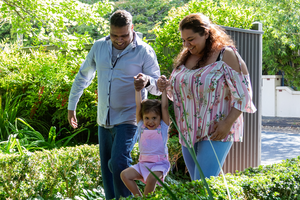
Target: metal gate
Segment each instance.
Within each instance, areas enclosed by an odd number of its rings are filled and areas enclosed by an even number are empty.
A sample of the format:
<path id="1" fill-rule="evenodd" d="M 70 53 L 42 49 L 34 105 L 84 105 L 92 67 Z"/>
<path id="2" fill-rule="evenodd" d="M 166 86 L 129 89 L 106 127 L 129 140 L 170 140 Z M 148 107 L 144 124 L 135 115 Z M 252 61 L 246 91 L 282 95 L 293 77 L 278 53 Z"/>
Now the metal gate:
<path id="1" fill-rule="evenodd" d="M 245 168 L 252 167 L 256 167 L 260 165 L 261 161 L 261 91 L 262 69 L 262 33 L 263 35 L 262 26 L 260 23 L 255 23 L 253 27 L 254 30 L 247 30 L 235 28 L 227 27 L 223 27 L 235 42 L 238 51 L 244 60 L 248 68 L 250 76 L 253 92 L 253 102 L 257 109 L 256 113 L 252 114 L 244 113 L 244 135 L 243 142 L 235 142 L 232 147 L 226 159 L 223 167 L 224 173 L 233 173 L 237 170 L 242 172 Z"/>

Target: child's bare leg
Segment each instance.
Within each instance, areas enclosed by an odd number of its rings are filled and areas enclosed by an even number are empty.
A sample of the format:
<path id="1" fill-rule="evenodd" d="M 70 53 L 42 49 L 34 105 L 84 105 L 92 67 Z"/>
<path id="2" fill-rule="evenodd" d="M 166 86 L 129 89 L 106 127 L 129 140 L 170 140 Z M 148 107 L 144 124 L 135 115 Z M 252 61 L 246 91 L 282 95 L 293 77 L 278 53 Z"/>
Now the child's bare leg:
<path id="1" fill-rule="evenodd" d="M 137 180 L 142 179 L 142 177 L 134 168 L 130 167 L 122 171 L 120 175 L 122 180 L 128 189 L 132 192 L 134 196 L 142 196 L 142 195 L 135 181 L 133 180 Z"/>
<path id="2" fill-rule="evenodd" d="M 144 195 L 146 196 L 150 193 L 151 193 L 155 190 L 156 184 L 158 180 L 150 173 L 148 177 L 147 176 L 146 185 L 144 191 Z M 163 173 L 160 171 L 154 171 L 153 173 L 160 179 L 162 178 Z"/>

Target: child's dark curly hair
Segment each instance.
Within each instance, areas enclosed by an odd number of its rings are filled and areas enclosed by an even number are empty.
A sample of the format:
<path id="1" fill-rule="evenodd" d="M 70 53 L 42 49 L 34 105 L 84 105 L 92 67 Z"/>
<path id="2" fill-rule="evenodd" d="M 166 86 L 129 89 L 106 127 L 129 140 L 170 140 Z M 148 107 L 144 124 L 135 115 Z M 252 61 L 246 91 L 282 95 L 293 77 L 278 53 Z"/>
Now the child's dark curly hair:
<path id="1" fill-rule="evenodd" d="M 144 99 L 141 103 L 141 109 L 139 114 L 140 114 L 141 119 L 143 119 L 143 115 L 150 112 L 154 112 L 162 118 L 161 103 L 161 101 L 156 99 Z"/>

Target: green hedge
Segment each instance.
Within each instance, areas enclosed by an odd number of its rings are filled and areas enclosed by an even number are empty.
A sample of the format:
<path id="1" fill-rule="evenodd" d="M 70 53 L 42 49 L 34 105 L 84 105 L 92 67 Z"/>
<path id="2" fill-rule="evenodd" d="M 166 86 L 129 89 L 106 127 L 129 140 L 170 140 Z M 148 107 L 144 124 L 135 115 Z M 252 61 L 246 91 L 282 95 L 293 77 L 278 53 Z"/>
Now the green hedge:
<path id="1" fill-rule="evenodd" d="M 8 155 L 0 154 L 0 199 L 26 199 L 36 197 L 41 197 L 45 199 L 54 199 L 60 196 L 72 198 L 81 193 L 83 188 L 90 189 L 102 184 L 101 177 L 99 151 L 98 146 L 94 145 L 83 145 L 81 146 L 71 147 L 51 150 L 38 151 L 34 153 L 21 156 L 17 154 Z"/>
<path id="2" fill-rule="evenodd" d="M 8 155 L 0 154 L 0 199 L 31 199 L 35 198 L 44 199 L 63 199 L 70 198 L 83 199 L 94 194 L 94 198 L 103 196 L 98 145 L 84 145 L 80 146 L 72 147 L 51 150 L 37 151 L 31 154 L 21 156 L 17 154 Z M 225 175 L 232 199 L 300 199 L 300 156 L 296 158 L 286 160 L 278 164 L 249 168 L 243 171 Z M 205 189 L 201 181 L 185 181 L 181 179 L 182 177 L 173 175 L 177 173 L 171 171 L 167 177 L 165 182 L 178 199 L 208 199 Z M 215 199 L 228 199 L 226 187 L 222 176 L 206 179 Z M 147 197 L 147 199 L 171 199 L 167 191 L 162 187 L 157 187 L 155 194 Z M 136 145 L 132 154 L 135 163 L 138 158 L 138 150 Z M 170 152 L 180 152 L 171 146 L 179 141 L 171 141 L 169 145 Z M 143 190 L 145 184 L 138 183 L 139 187 Z M 175 155 L 170 153 L 170 158 Z"/>
<path id="3" fill-rule="evenodd" d="M 100 166 L 99 149 L 98 145 L 81 145 L 83 146 L 69 147 L 50 150 L 37 151 L 23 155 L 17 154 L 0 154 L 0 199 L 12 198 L 13 199 L 26 199 L 30 197 L 41 197 L 46 199 L 59 198 L 59 196 L 72 198 L 81 194 L 84 189 L 93 189 L 102 186 L 102 182 L 100 170 Z M 179 159 L 182 155 L 180 149 L 181 147 L 178 141 L 178 137 L 173 137 L 169 140 L 170 156 L 170 161 L 173 167 Z M 133 163 L 137 163 L 139 155 L 138 144 L 137 142 L 132 152 Z"/>

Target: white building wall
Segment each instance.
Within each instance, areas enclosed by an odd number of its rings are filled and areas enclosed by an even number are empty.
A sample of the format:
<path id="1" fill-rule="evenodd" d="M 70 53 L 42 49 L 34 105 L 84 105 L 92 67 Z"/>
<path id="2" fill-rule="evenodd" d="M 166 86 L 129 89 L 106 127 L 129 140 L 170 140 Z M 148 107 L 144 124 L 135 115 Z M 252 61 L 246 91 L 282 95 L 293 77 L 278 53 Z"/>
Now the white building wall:
<path id="1" fill-rule="evenodd" d="M 286 86 L 280 86 L 281 79 L 282 75 L 263 75 L 262 78 L 263 79 L 262 84 L 262 116 L 277 117 L 300 117 L 300 91 L 295 91 L 291 88 Z"/>
<path id="2" fill-rule="evenodd" d="M 294 91 L 292 88 L 284 86 L 285 87 L 276 87 L 277 99 L 277 117 L 300 117 L 300 91 Z"/>
<path id="3" fill-rule="evenodd" d="M 262 77 L 263 79 L 262 84 L 262 116 L 266 116 L 275 117 L 276 115 L 276 106 L 277 108 L 276 101 L 276 87 L 281 85 L 280 84 L 282 76 L 280 75 L 263 75 Z"/>

